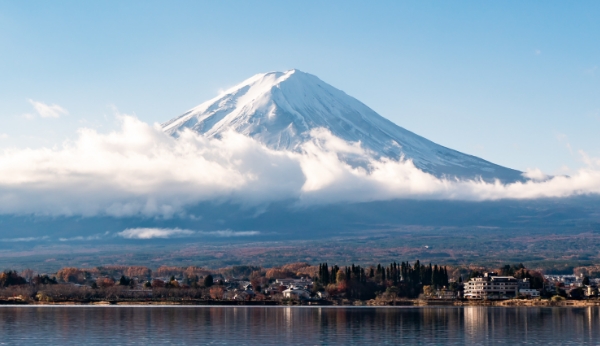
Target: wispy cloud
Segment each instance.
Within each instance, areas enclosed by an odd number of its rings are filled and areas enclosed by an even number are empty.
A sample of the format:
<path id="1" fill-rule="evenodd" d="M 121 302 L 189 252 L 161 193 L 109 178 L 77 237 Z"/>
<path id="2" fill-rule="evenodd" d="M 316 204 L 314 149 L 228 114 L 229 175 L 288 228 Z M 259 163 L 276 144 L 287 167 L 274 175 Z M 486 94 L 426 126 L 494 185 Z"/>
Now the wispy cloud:
<path id="1" fill-rule="evenodd" d="M 556 139 L 560 142 L 564 144 L 567 149 L 568 149 L 570 154 L 573 155 L 573 150 L 567 135 L 565 134 L 559 133 L 556 135 Z"/>
<path id="2" fill-rule="evenodd" d="M 0 140 L 8 139 L 9 137 L 9 135 L 5 133 L 0 133 Z"/>
<path id="3" fill-rule="evenodd" d="M 98 240 L 104 238 L 110 234 L 110 232 L 106 232 L 103 234 L 98 234 L 87 236 L 79 236 L 67 238 L 59 238 L 59 241 L 63 242 L 78 241 L 85 241 Z"/>
<path id="4" fill-rule="evenodd" d="M 228 230 L 208 231 L 194 231 L 186 229 L 172 228 L 130 228 L 116 234 L 119 236 L 128 239 L 148 239 L 163 238 L 161 239 L 195 236 L 224 237 L 243 237 L 259 235 L 260 231 L 235 231 L 227 229 Z"/>
<path id="5" fill-rule="evenodd" d="M 38 115 L 43 118 L 58 118 L 62 115 L 69 115 L 68 111 L 62 107 L 56 104 L 51 105 L 29 99 L 29 103 L 33 106 Z M 28 113 L 23 116 L 29 119 L 34 116 Z"/>
<path id="6" fill-rule="evenodd" d="M 189 236 L 194 234 L 195 232 L 190 230 L 182 229 L 174 228 L 176 229 L 160 228 L 135 228 L 131 229 L 127 229 L 121 232 L 117 233 L 118 236 L 128 239 L 144 239 L 163 238 L 163 239 L 175 237 Z"/>
<path id="7" fill-rule="evenodd" d="M 0 239 L 0 241 L 5 242 L 28 242 L 46 240 L 50 238 L 48 236 L 44 236 L 42 237 L 30 237 L 10 238 L 6 238 Z"/>
<path id="8" fill-rule="evenodd" d="M 596 158 L 589 155 L 589 154 L 582 150 L 577 150 L 580 155 L 582 160 L 588 167 L 595 168 L 600 168 L 600 158 Z"/>
<path id="9" fill-rule="evenodd" d="M 542 181 L 548 179 L 548 176 L 545 174 L 539 169 L 538 168 L 534 169 L 530 169 L 528 168 L 522 175 L 527 178 L 531 180 L 538 181 Z"/>
<path id="10" fill-rule="evenodd" d="M 242 231 L 224 230 L 220 230 L 218 231 L 198 231 L 197 233 L 201 235 L 204 235 L 220 237 L 238 237 L 255 236 L 260 234 L 260 232 L 258 231 Z"/>

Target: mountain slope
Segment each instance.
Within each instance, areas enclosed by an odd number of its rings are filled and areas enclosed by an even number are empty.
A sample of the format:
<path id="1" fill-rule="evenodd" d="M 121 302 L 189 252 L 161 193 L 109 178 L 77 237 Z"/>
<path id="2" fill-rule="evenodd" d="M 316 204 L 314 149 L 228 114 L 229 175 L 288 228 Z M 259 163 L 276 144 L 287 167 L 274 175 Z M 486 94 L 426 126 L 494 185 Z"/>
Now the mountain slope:
<path id="1" fill-rule="evenodd" d="M 399 126 L 384 118 L 356 99 L 322 81 L 315 76 L 296 70 L 290 70 L 285 72 L 273 72 L 255 75 L 227 91 L 223 94 L 192 109 L 182 115 L 163 124 L 164 131 L 175 136 L 180 130 L 187 128 L 210 137 L 218 136 L 223 132 L 231 129 L 254 138 L 271 148 L 278 150 L 298 150 L 303 143 L 311 139 L 310 130 L 317 128 L 326 128 L 334 135 L 347 141 L 361 142 L 362 146 L 380 156 L 397 159 L 403 156 L 412 160 L 417 167 L 438 177 L 481 178 L 488 180 L 514 181 L 522 179 L 521 172 L 500 166 L 478 158 L 438 145 Z"/>

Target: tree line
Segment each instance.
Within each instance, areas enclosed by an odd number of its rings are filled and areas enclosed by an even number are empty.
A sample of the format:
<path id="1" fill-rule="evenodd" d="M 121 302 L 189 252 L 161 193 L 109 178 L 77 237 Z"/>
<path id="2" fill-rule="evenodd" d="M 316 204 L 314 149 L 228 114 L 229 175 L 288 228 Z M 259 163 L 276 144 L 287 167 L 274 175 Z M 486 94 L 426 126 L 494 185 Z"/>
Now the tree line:
<path id="1" fill-rule="evenodd" d="M 437 289 L 448 286 L 449 282 L 447 267 L 430 264 L 422 265 L 418 259 L 412 266 L 409 262 L 394 262 L 387 265 L 377 264 L 366 269 L 358 265 L 353 265 L 342 268 L 336 265 L 329 267 L 328 263 L 319 263 L 317 283 L 324 288 L 336 293 L 343 292 L 350 298 L 359 299 L 370 299 L 374 297 L 380 292 L 391 288 L 394 293 L 401 297 L 413 298 L 422 293 L 423 286 L 431 286 Z"/>

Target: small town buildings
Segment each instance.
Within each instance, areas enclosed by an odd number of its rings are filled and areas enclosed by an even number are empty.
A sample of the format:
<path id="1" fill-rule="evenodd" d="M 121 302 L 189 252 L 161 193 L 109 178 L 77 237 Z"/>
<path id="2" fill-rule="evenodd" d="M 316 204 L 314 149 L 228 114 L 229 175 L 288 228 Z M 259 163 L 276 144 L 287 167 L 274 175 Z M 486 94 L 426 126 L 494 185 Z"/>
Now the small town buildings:
<path id="1" fill-rule="evenodd" d="M 544 288 L 543 286 L 544 291 L 549 293 L 554 294 L 557 292 L 557 288 L 555 283 L 550 281 L 545 281 L 544 284 Z"/>
<path id="2" fill-rule="evenodd" d="M 288 287 L 288 288 L 293 286 L 296 287 L 300 287 L 306 289 L 312 289 L 313 283 L 313 281 L 309 279 L 303 277 L 299 279 L 288 278 L 286 279 L 276 279 L 275 284 L 282 286 Z"/>
<path id="3" fill-rule="evenodd" d="M 523 297 L 532 298 L 538 298 L 540 297 L 540 293 L 537 289 L 523 288 L 521 289 L 519 289 L 519 296 Z"/>
<path id="4" fill-rule="evenodd" d="M 484 277 L 479 277 L 473 278 L 464 285 L 464 297 L 468 299 L 502 299 L 513 298 L 517 296 L 519 287 L 519 284 L 517 279 L 511 276 L 498 276 L 494 273 L 484 273 Z"/>
<path id="5" fill-rule="evenodd" d="M 236 291 L 234 296 L 233 298 L 234 300 L 245 301 L 250 299 L 254 297 L 255 296 L 255 292 L 251 290 L 242 290 L 240 291 Z"/>
<path id="6" fill-rule="evenodd" d="M 583 283 L 583 275 L 544 275 L 544 279 L 547 281 L 552 282 L 556 284 L 560 284 L 565 287 L 583 287 L 582 281 Z"/>
<path id="7" fill-rule="evenodd" d="M 284 290 L 279 287 L 281 286 L 271 286 L 264 289 L 263 288 L 263 293 L 269 295 L 277 294 L 282 292 Z"/>
<path id="8" fill-rule="evenodd" d="M 518 286 L 519 290 L 524 289 L 530 289 L 530 279 L 526 278 L 525 278 L 518 281 Z"/>
<path id="9" fill-rule="evenodd" d="M 436 295 L 438 299 L 456 299 L 457 297 L 457 295 L 455 291 L 449 289 L 444 287 L 436 292 Z"/>

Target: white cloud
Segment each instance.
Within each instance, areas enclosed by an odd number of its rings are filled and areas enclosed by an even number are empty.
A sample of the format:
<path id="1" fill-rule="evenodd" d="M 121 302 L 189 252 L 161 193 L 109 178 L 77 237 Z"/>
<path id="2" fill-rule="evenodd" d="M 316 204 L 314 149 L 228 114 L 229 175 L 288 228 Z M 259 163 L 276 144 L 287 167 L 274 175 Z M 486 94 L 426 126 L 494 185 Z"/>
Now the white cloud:
<path id="1" fill-rule="evenodd" d="M 185 229 L 173 228 L 130 228 L 116 234 L 119 236 L 128 239 L 145 239 L 164 238 L 162 239 L 177 237 L 188 237 L 194 235 L 200 235 L 216 237 L 243 237 L 259 235 L 260 231 L 235 231 L 227 229 L 228 230 L 208 231 L 194 231 Z"/>
<path id="2" fill-rule="evenodd" d="M 0 152 L 0 214 L 80 215 L 84 216 L 107 215 L 118 217 L 142 215 L 167 218 L 185 212 L 186 207 L 205 201 L 230 201 L 248 206 L 257 206 L 284 200 L 296 200 L 302 205 L 343 202 L 356 202 L 402 198 L 468 200 L 476 201 L 511 198 L 526 199 L 600 193 L 600 165 L 598 159 L 582 155 L 590 166 L 566 176 L 546 177 L 540 170 L 529 170 L 524 174 L 529 180 L 512 184 L 492 183 L 476 180 L 439 179 L 416 168 L 410 160 L 376 159 L 356 143 L 348 143 L 323 130 L 315 130 L 312 134 L 316 139 L 303 145 L 303 153 L 274 151 L 247 137 L 233 132 L 225 134 L 222 139 L 209 139 L 188 131 L 175 138 L 164 134 L 158 126 L 149 125 L 129 116 L 122 116 L 120 130 L 105 134 L 89 129 L 79 129 L 77 140 L 66 142 L 60 147 L 36 149 L 6 149 Z M 137 229 L 120 232 L 121 237 L 165 237 L 186 235 L 187 230 Z M 352 155 L 368 165 L 368 169 L 348 165 L 339 158 L 345 155 Z M 244 234 L 219 231 L 221 236 L 240 236 Z"/>
<path id="3" fill-rule="evenodd" d="M 79 236 L 67 238 L 59 238 L 59 241 L 63 242 L 74 241 L 83 241 L 98 240 L 103 238 L 110 234 L 110 232 L 106 232 L 103 234 L 98 234 L 87 236 Z"/>
<path id="4" fill-rule="evenodd" d="M 547 179 L 548 177 L 547 175 L 543 173 L 540 169 L 536 168 L 534 169 L 530 169 L 528 168 L 522 175 L 527 178 L 531 180 L 538 181 L 542 181 Z"/>
<path id="5" fill-rule="evenodd" d="M 6 149 L 0 153 L 0 213 L 35 213 L 53 215 L 81 215 L 88 216 L 100 214 L 116 216 L 140 215 L 168 217 L 180 212 L 185 206 L 202 201 L 231 199 L 252 205 L 290 197 L 299 191 L 304 181 L 298 160 L 293 159 L 292 154 L 275 152 L 244 136 L 236 134 L 227 135 L 223 140 L 207 139 L 188 132 L 176 139 L 165 134 L 158 128 L 128 116 L 120 118 L 121 126 L 120 131 L 102 134 L 90 129 L 80 129 L 78 138 L 57 148 L 29 149 Z"/>
<path id="6" fill-rule="evenodd" d="M 60 106 L 55 104 L 50 105 L 37 101 L 29 99 L 29 103 L 33 106 L 38 115 L 43 118 L 58 118 L 62 115 L 67 115 L 69 114 L 67 110 Z M 31 114 L 25 114 L 24 117 L 30 120 L 33 116 Z"/>
<path id="7" fill-rule="evenodd" d="M 175 228 L 176 229 L 154 228 L 135 228 L 133 229 L 127 229 L 121 232 L 117 233 L 117 235 L 127 239 L 142 239 L 165 238 L 188 236 L 193 234 L 196 232 L 188 230 Z"/>
<path id="8" fill-rule="evenodd" d="M 583 162 L 589 167 L 600 167 L 600 158 L 595 158 L 590 156 L 589 154 L 582 150 L 578 150 L 579 153 Z"/>
<path id="9" fill-rule="evenodd" d="M 259 235 L 261 233 L 258 231 L 235 231 L 231 230 L 227 229 L 229 230 L 210 231 L 204 232 L 206 231 L 201 231 L 197 232 L 198 234 L 211 236 L 224 237 L 242 237 Z"/>
<path id="10" fill-rule="evenodd" d="M 31 237 L 11 238 L 6 238 L 0 239 L 0 241 L 5 242 L 26 242 L 37 241 L 46 240 L 50 237 L 46 236 L 42 236 L 44 237 Z"/>
<path id="11" fill-rule="evenodd" d="M 0 133 L 0 140 L 8 139 L 9 137 L 9 135 L 5 133 Z"/>

